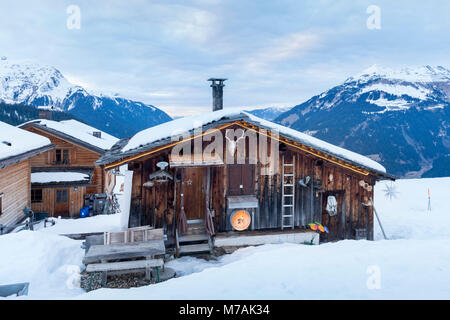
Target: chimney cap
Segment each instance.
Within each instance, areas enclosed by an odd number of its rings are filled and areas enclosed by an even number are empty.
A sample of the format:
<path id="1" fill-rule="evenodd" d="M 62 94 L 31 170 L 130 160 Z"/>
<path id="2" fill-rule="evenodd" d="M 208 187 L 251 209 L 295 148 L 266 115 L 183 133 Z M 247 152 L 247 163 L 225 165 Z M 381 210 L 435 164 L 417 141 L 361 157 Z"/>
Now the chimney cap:
<path id="1" fill-rule="evenodd" d="M 206 81 L 225 81 L 229 79 L 226 78 L 210 78 Z"/>

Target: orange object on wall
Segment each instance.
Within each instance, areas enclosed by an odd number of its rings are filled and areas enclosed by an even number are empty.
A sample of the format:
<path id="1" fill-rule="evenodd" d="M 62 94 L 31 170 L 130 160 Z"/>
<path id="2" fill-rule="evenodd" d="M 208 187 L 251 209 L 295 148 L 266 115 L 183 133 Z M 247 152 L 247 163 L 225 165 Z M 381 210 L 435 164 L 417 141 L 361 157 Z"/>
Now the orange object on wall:
<path id="1" fill-rule="evenodd" d="M 246 230 L 249 226 L 251 222 L 251 217 L 249 213 L 245 210 L 240 210 L 235 213 L 234 213 L 232 217 L 231 222 L 232 225 L 235 230 L 240 231 Z"/>

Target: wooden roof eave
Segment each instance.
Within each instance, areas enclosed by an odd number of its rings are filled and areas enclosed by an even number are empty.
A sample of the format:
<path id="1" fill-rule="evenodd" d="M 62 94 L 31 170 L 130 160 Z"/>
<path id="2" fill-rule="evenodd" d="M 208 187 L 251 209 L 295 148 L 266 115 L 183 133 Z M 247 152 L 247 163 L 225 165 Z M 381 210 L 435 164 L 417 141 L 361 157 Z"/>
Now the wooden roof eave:
<path id="1" fill-rule="evenodd" d="M 4 159 L 0 160 L 0 169 L 5 167 L 33 157 L 53 149 L 57 146 L 50 144 L 49 145 L 29 151 L 21 154 Z"/>
<path id="2" fill-rule="evenodd" d="M 144 145 L 136 149 L 132 149 L 128 151 L 121 153 L 119 157 L 109 156 L 107 154 L 101 157 L 96 163 L 97 165 L 101 165 L 107 170 L 120 166 L 130 162 L 134 160 L 140 159 L 146 156 L 171 147 L 175 145 L 183 142 L 192 140 L 198 137 L 200 135 L 193 136 L 195 129 L 193 129 L 188 132 L 191 138 L 173 142 L 171 137 L 165 138 L 146 145 Z M 203 127 L 206 130 L 203 130 L 201 136 L 205 135 L 209 129 L 213 129 L 220 130 L 231 126 L 238 123 L 234 121 L 229 122 L 229 119 L 217 121 L 209 124 Z M 122 141 L 121 139 L 112 149 Z M 109 157 L 115 158 L 112 160 L 108 160 Z M 127 140 L 126 143 L 130 138 L 126 138 L 122 140 Z M 127 144 L 123 143 L 123 147 Z"/>
<path id="3" fill-rule="evenodd" d="M 295 148 L 334 164 L 366 176 L 369 175 L 392 180 L 396 180 L 396 177 L 387 173 L 379 171 L 366 167 L 347 159 L 345 159 L 338 155 L 332 154 L 327 151 L 312 147 L 302 144 L 297 138 L 284 134 L 277 139 L 283 143 L 290 145 Z M 174 143 L 169 137 L 141 147 L 139 149 L 139 153 L 136 153 L 136 149 L 129 150 L 128 152 L 122 153 L 120 158 L 108 163 L 101 163 L 102 158 L 98 160 L 103 167 L 107 170 L 127 163 L 131 161 L 139 159 L 156 152 L 173 146 L 187 140 L 182 140 Z M 248 117 L 243 116 L 233 119 L 223 119 L 209 124 L 205 126 L 205 130 L 203 130 L 202 135 L 210 129 L 214 128 L 220 130 L 233 125 L 238 125 L 243 128 L 257 131 L 261 128 L 267 132 L 266 136 L 271 137 L 272 128 L 266 127 L 260 124 L 253 124 Z M 192 140 L 199 136 L 193 136 L 194 129 L 189 131 L 191 136 L 188 140 Z"/>

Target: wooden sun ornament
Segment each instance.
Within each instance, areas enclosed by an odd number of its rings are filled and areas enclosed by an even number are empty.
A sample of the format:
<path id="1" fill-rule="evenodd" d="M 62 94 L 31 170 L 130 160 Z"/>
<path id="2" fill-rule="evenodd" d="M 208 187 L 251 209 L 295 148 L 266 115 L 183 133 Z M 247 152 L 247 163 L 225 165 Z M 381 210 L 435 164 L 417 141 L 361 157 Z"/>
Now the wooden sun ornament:
<path id="1" fill-rule="evenodd" d="M 233 214 L 233 215 L 231 219 L 231 223 L 234 229 L 238 231 L 242 231 L 247 229 L 250 225 L 251 221 L 251 217 L 249 213 L 245 210 L 240 210 Z"/>

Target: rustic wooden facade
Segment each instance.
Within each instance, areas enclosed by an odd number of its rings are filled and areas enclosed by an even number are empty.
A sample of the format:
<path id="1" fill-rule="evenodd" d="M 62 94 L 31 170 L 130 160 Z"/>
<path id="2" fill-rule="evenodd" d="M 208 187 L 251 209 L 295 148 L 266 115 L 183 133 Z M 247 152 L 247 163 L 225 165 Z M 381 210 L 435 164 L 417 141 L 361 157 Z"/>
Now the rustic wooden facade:
<path id="1" fill-rule="evenodd" d="M 31 186 L 30 182 L 31 164 L 31 159 L 51 150 L 53 147 L 49 140 L 37 139 L 35 147 L 30 146 L 29 150 L 25 151 L 21 148 L 22 152 L 5 158 L 1 157 L 0 162 L 0 225 L 9 227 L 18 223 L 25 218 L 24 207 L 30 207 L 31 203 L 30 194 Z M 21 139 L 34 139 L 33 135 L 28 133 L 16 135 L 16 133 L 23 130 L 1 123 L 2 127 L 2 134 L 6 134 L 2 138 L 0 143 L 8 142 L 11 147 L 23 146 Z M 0 149 L 0 157 L 3 155 Z M 15 134 L 15 138 L 11 137 Z"/>
<path id="2" fill-rule="evenodd" d="M 48 138 L 55 147 L 54 149 L 35 157 L 31 161 L 31 173 L 45 172 L 49 174 L 53 172 L 64 173 L 84 173 L 89 176 L 88 181 L 70 181 L 39 183 L 32 182 L 31 195 L 31 207 L 34 212 L 48 212 L 50 216 L 60 216 L 66 218 L 78 216 L 81 208 L 84 207 L 84 196 L 90 194 L 103 193 L 107 188 L 114 184 L 115 177 L 111 172 L 107 172 L 102 168 L 94 164 L 97 159 L 106 151 L 88 144 L 68 135 L 45 127 L 34 122 L 30 122 L 21 126 L 23 129 Z"/>
<path id="3" fill-rule="evenodd" d="M 181 205 L 181 194 L 183 194 L 184 210 L 188 220 L 204 219 L 207 205 L 207 197 L 209 197 L 209 207 L 214 213 L 213 221 L 216 235 L 230 235 L 243 234 L 230 226 L 230 198 L 248 196 L 257 198 L 257 204 L 252 210 L 252 225 L 244 232 L 248 234 L 264 231 L 268 233 L 283 230 L 282 208 L 283 184 L 282 180 L 283 164 L 294 164 L 294 176 L 290 178 L 294 188 L 294 208 L 293 227 L 286 231 L 301 231 L 307 229 L 309 223 L 319 222 L 328 227 L 329 233 L 321 233 L 321 241 L 329 241 L 360 238 L 362 233 L 366 239 L 373 239 L 373 209 L 370 205 L 376 180 L 394 178 L 389 175 L 354 163 L 327 153 L 302 143 L 291 136 L 282 136 L 277 137 L 278 151 L 278 168 L 273 175 L 260 174 L 266 166 L 259 162 L 251 164 L 249 158 L 249 145 L 256 145 L 249 137 L 245 138 L 246 158 L 243 164 L 227 164 L 227 141 L 223 140 L 223 158 L 217 162 L 204 161 L 200 164 L 177 164 L 171 158 L 172 149 L 177 146 L 177 142 L 163 141 L 136 152 L 114 156 L 114 149 L 120 150 L 127 142 L 127 138 L 117 145 L 110 154 L 99 160 L 109 169 L 128 163 L 128 169 L 133 171 L 130 218 L 130 226 L 151 225 L 164 228 L 169 236 L 176 236 L 176 227 Z M 266 133 L 267 138 L 272 136 L 266 121 L 262 125 L 245 116 L 231 117 L 210 124 L 203 130 L 214 129 L 219 130 L 224 138 L 228 129 L 240 129 Z M 169 163 L 169 167 L 166 171 L 175 178 L 162 183 L 146 184 L 150 175 L 158 170 L 157 163 L 163 161 Z M 201 142 L 201 150 L 194 147 L 196 139 L 202 139 L 203 134 L 191 137 L 190 142 L 192 154 L 204 152 L 210 142 Z M 337 214 L 330 216 L 325 209 L 329 196 L 334 196 L 337 201 Z M 307 177 L 311 180 L 306 186 L 301 186 L 298 181 Z M 268 139 L 268 150 L 273 140 Z M 244 203 L 242 209 L 247 209 Z"/>
<path id="4" fill-rule="evenodd" d="M 23 208 L 30 207 L 30 160 L 27 159 L 4 168 L 0 169 L 0 224 L 7 226 L 17 223 L 24 218 Z"/>

